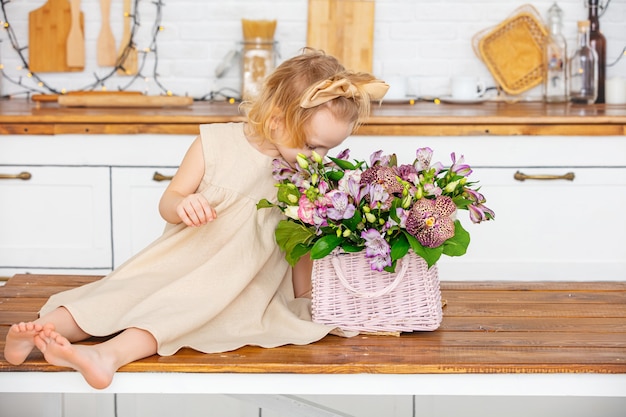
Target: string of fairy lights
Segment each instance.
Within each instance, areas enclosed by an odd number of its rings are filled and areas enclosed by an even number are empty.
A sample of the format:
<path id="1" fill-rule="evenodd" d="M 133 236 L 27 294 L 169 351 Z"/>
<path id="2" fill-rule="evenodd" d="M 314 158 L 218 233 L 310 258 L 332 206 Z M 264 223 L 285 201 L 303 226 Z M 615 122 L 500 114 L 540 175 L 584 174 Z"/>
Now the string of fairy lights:
<path id="1" fill-rule="evenodd" d="M 152 83 L 157 87 L 161 94 L 170 96 L 174 95 L 171 90 L 164 86 L 159 78 L 158 67 L 159 62 L 158 45 L 158 36 L 164 29 L 162 22 L 162 12 L 164 4 L 162 0 L 151 0 L 155 8 L 155 17 L 150 33 L 149 43 L 146 47 L 137 50 L 138 58 L 137 72 L 130 74 L 123 66 L 127 56 L 136 48 L 135 38 L 141 24 L 141 19 L 138 6 L 141 0 L 133 0 L 132 9 L 130 14 L 125 13 L 124 16 L 131 18 L 131 24 L 129 41 L 117 58 L 115 66 L 103 74 L 93 73 L 93 81 L 82 87 L 75 90 L 80 91 L 106 91 L 105 82 L 120 73 L 125 73 L 129 78 L 118 85 L 118 91 L 125 91 L 131 88 L 140 80 L 147 84 Z M 29 47 L 20 43 L 9 20 L 6 7 L 12 0 L 0 0 L 1 19 L 0 24 L 5 31 L 13 49 L 17 53 L 20 63 L 17 68 L 19 75 L 13 76 L 8 73 L 2 62 L 0 62 L 0 74 L 7 82 L 19 86 L 22 90 L 1 97 L 6 98 L 24 95 L 29 96 L 33 94 L 66 94 L 68 90 L 51 85 L 39 74 L 30 70 L 28 61 L 24 53 Z M 213 100 L 219 98 L 231 99 L 240 93 L 228 88 L 223 88 L 217 91 L 212 91 L 195 100 Z M 149 64 L 148 56 L 152 57 L 152 65 Z"/>
<path id="2" fill-rule="evenodd" d="M 17 69 L 23 75 L 13 76 L 9 75 L 1 63 L 0 68 L 2 77 L 9 82 L 19 86 L 24 90 L 20 93 L 12 93 L 11 96 L 23 94 L 65 94 L 67 90 L 50 85 L 40 74 L 30 71 L 24 52 L 28 47 L 20 44 L 9 21 L 6 7 L 10 0 L 0 0 L 0 9 L 2 13 L 2 24 L 13 49 L 17 53 L 21 63 Z M 120 91 L 127 90 L 139 80 L 153 82 L 163 94 L 172 95 L 174 94 L 160 82 L 157 70 L 158 66 L 158 47 L 157 38 L 160 32 L 164 30 L 161 24 L 162 18 L 162 10 L 164 3 L 160 0 L 152 0 L 156 9 L 154 22 L 151 32 L 151 39 L 148 46 L 138 51 L 140 57 L 137 72 L 131 76 L 122 86 L 118 87 Z M 77 90 L 84 91 L 94 91 L 101 90 L 106 91 L 105 82 L 114 76 L 120 71 L 128 74 L 123 65 L 127 56 L 135 46 L 135 36 L 141 23 L 138 6 L 139 0 L 134 0 L 133 8 L 134 12 L 125 16 L 131 18 L 130 40 L 119 55 L 115 65 L 103 75 L 94 72 L 94 81 Z M 148 54 L 153 54 L 154 60 L 151 76 L 145 74 Z"/>
<path id="3" fill-rule="evenodd" d="M 12 0 L 0 0 L 0 10 L 2 14 L 0 24 L 5 31 L 13 49 L 19 57 L 18 75 L 12 76 L 5 69 L 4 65 L 0 62 L 0 76 L 8 82 L 23 88 L 21 92 L 12 93 L 1 98 L 7 98 L 21 95 L 42 94 L 67 94 L 66 89 L 52 86 L 38 73 L 30 71 L 28 61 L 23 52 L 28 49 L 28 45 L 21 45 L 9 21 L 6 7 Z M 140 57 L 137 73 L 128 74 L 130 78 L 117 88 L 120 92 L 130 89 L 139 79 L 146 83 L 154 83 L 161 93 L 170 96 L 175 94 L 162 84 L 159 78 L 158 67 L 159 61 L 157 37 L 165 29 L 162 25 L 162 11 L 164 4 L 162 0 L 151 0 L 155 8 L 155 17 L 151 31 L 150 41 L 147 47 L 137 50 Z M 131 19 L 130 40 L 119 56 L 114 67 L 104 74 L 94 73 L 92 82 L 76 90 L 79 91 L 106 91 L 105 82 L 120 72 L 126 72 L 123 64 L 127 55 L 136 48 L 135 37 L 141 23 L 138 5 L 141 0 L 133 0 L 132 13 L 124 15 Z M 230 101 L 240 93 L 230 88 L 224 88 L 217 91 L 212 91 L 194 100 L 205 101 L 224 98 Z M 615 61 L 605 64 L 609 67 L 615 66 L 626 54 L 626 45 Z M 605 13 L 611 0 L 607 0 L 605 4 L 601 6 L 601 16 Z M 153 64 L 151 69 L 146 67 L 148 63 L 147 57 L 151 54 Z"/>

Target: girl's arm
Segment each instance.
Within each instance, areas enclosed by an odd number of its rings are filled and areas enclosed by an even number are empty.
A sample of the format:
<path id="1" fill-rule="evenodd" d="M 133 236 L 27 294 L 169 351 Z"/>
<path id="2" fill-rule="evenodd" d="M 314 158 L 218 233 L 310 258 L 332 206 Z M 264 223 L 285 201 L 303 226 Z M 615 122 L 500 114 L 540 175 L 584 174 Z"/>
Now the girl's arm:
<path id="1" fill-rule="evenodd" d="M 311 298 L 311 293 L 312 287 L 311 278 L 313 262 L 309 256 L 306 255 L 301 257 L 294 267 L 293 266 L 292 278 L 294 290 L 294 294 L 296 298 Z"/>
<path id="2" fill-rule="evenodd" d="M 205 197 L 196 193 L 204 174 L 204 159 L 200 137 L 197 137 L 189 148 L 178 169 L 162 196 L 159 205 L 159 211 L 162 217 L 169 223 L 176 224 L 183 222 L 188 226 L 200 226 L 216 218 L 216 212 L 209 204 Z"/>

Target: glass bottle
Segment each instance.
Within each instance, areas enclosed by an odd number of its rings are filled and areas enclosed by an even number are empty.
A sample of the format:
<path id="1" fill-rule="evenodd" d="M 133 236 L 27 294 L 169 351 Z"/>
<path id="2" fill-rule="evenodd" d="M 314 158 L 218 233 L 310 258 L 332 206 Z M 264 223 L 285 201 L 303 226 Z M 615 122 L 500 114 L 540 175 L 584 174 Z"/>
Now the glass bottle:
<path id="1" fill-rule="evenodd" d="M 588 7 L 589 9 L 588 18 L 590 22 L 590 44 L 597 54 L 598 64 L 598 94 L 595 103 L 605 103 L 605 83 L 606 61 L 606 39 L 600 31 L 599 18 L 598 12 L 599 0 L 588 0 Z"/>
<path id="2" fill-rule="evenodd" d="M 548 11 L 549 29 L 550 33 L 545 46 L 544 98 L 546 102 L 566 102 L 568 97 L 567 88 L 567 44 L 565 39 L 561 32 L 562 24 L 562 10 L 555 2 Z"/>
<path id="3" fill-rule="evenodd" d="M 578 35 L 577 48 L 569 61 L 569 91 L 570 101 L 574 103 L 587 104 L 591 104 L 595 102 L 597 98 L 598 87 L 597 54 L 590 45 L 589 41 L 590 21 L 578 21 Z"/>

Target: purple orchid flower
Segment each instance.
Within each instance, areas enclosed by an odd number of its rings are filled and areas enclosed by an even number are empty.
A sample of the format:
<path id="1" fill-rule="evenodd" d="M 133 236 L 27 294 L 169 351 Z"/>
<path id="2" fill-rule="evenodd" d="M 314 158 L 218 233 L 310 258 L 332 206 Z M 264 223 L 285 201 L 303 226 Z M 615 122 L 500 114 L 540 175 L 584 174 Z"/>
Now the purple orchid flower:
<path id="1" fill-rule="evenodd" d="M 454 223 L 451 216 L 456 212 L 456 206 L 451 198 L 447 196 L 440 196 L 435 199 L 430 199 L 422 198 L 415 203 L 410 212 L 406 224 L 406 230 L 418 240 L 423 246 L 433 248 L 440 246 L 448 239 L 454 236 Z"/>

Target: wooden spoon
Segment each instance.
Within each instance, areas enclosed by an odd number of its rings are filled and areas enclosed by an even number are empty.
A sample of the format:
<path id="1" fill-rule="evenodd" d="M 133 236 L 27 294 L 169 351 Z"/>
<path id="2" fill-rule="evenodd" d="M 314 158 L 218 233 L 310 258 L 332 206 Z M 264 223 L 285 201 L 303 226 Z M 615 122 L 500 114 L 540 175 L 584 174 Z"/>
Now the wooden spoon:
<path id="1" fill-rule="evenodd" d="M 97 41 L 97 61 L 99 66 L 115 66 L 117 60 L 117 56 L 115 44 L 115 39 L 110 24 L 110 0 L 100 0 L 101 16 L 101 27 Z"/>
<path id="2" fill-rule="evenodd" d="M 129 45 L 131 38 L 131 0 L 124 0 L 123 4 L 124 20 L 123 33 L 117 60 L 121 60 L 120 64 L 121 68 L 117 72 L 122 75 L 133 75 L 137 73 L 138 69 L 138 53 L 136 47 L 133 45 Z"/>
<path id="3" fill-rule="evenodd" d="M 69 67 L 77 67 L 84 68 L 85 64 L 85 43 L 82 30 L 80 24 L 80 0 L 70 0 L 71 22 L 70 29 L 66 44 L 66 62 Z"/>

